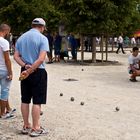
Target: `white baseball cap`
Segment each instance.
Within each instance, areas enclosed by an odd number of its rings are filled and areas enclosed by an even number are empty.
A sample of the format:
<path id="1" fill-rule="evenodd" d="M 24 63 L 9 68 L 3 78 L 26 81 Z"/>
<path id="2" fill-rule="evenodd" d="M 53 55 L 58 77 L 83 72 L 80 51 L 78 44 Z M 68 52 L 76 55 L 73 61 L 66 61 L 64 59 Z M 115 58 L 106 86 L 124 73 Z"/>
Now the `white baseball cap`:
<path id="1" fill-rule="evenodd" d="M 41 25 L 46 26 L 46 21 L 45 23 L 44 19 L 40 18 L 35 18 L 32 22 L 32 24 Z"/>

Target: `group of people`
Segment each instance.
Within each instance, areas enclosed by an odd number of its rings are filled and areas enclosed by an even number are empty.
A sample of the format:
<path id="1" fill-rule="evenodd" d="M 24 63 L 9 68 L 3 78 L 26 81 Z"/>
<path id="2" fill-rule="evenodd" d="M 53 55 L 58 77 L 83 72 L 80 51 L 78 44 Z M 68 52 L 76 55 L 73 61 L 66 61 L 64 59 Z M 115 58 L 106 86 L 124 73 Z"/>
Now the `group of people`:
<path id="1" fill-rule="evenodd" d="M 125 47 L 129 47 L 130 46 L 135 47 L 138 43 L 139 45 L 139 41 L 138 37 L 137 40 L 134 36 L 130 38 L 127 36 L 124 37 L 123 34 L 121 34 L 118 36 L 110 37 L 108 40 L 108 44 L 112 45 L 112 46 L 117 48 L 116 54 L 117 53 L 118 55 L 120 48 L 123 54 L 125 54 L 124 49 Z M 84 45 L 85 51 L 90 51 L 88 52 L 92 51 L 92 38 L 89 36 L 85 36 L 84 39 Z M 100 45 L 101 41 L 101 37 L 96 37 L 96 46 Z"/>
<path id="2" fill-rule="evenodd" d="M 21 35 L 16 42 L 14 56 L 15 61 L 18 63 L 21 68 L 20 78 L 21 100 L 21 110 L 23 121 L 23 127 L 21 131 L 22 134 L 27 134 L 31 136 L 31 137 L 35 137 L 49 133 L 46 129 L 41 126 L 40 121 L 41 106 L 42 104 L 46 104 L 47 100 L 47 72 L 45 69 L 45 62 L 44 64 L 46 57 L 48 51 L 49 53 L 49 45 L 47 37 L 42 34 L 44 32 L 46 24 L 44 20 L 41 18 L 35 18 L 32 22 L 31 26 L 33 27 L 28 31 Z M 3 119 L 14 117 L 14 110 L 11 109 L 8 102 L 10 85 L 13 77 L 13 74 L 12 67 L 9 55 L 9 42 L 5 39 L 7 35 L 9 35 L 10 31 L 10 27 L 6 24 L 1 24 L 0 27 L 0 84 L 1 88 L 0 99 L 0 118 Z M 30 104 L 32 100 L 32 107 L 31 111 L 32 119 L 32 123 L 30 123 L 29 114 L 30 116 Z"/>
<path id="3" fill-rule="evenodd" d="M 35 137 L 46 134 L 49 132 L 44 128 L 40 125 L 40 119 L 41 105 L 46 104 L 47 100 L 47 72 L 45 69 L 44 61 L 45 61 L 47 53 L 50 52 L 49 47 L 50 42 L 48 41 L 49 37 L 44 36 L 43 34 L 46 25 L 45 21 L 41 18 L 35 18 L 32 22 L 32 28 L 28 31 L 21 35 L 18 39 L 16 43 L 15 48 L 14 58 L 21 68 L 20 78 L 21 82 L 20 84 L 21 92 L 21 110 L 23 121 L 23 127 L 21 131 L 22 134 L 27 134 L 33 137 Z M 0 99 L 0 117 L 3 119 L 14 117 L 14 110 L 10 108 L 8 100 L 9 98 L 9 91 L 13 75 L 12 67 L 9 55 L 9 42 L 5 39 L 7 35 L 9 35 L 10 31 L 10 27 L 6 24 L 1 24 L 0 27 L 0 84 L 1 88 Z M 130 81 L 136 82 L 136 76 L 140 75 L 140 56 L 138 53 L 138 47 L 133 47 L 132 53 L 129 57 L 129 73 L 131 74 Z M 67 40 L 73 45 L 74 49 L 72 52 L 73 59 L 75 59 L 75 50 L 77 46 L 75 39 L 72 35 L 65 38 Z M 55 55 L 60 55 L 60 47 L 61 47 L 59 43 L 61 36 L 59 41 L 54 41 L 54 47 L 56 44 L 59 46 L 55 51 Z M 32 119 L 32 123 L 30 123 L 29 114 L 30 116 L 30 106 L 31 100 L 33 104 L 31 111 Z"/>
<path id="4" fill-rule="evenodd" d="M 68 52 L 69 50 L 71 51 L 72 59 L 75 60 L 77 59 L 77 48 L 81 45 L 78 45 L 79 43 L 77 39 L 75 37 L 73 33 L 71 33 L 65 36 L 60 36 L 58 32 L 57 32 L 53 35 L 52 36 L 50 32 L 46 32 L 45 35 L 47 37 L 49 42 L 50 52 L 48 52 L 49 62 L 47 63 L 51 64 L 49 63 L 53 63 L 53 61 L 58 62 L 60 62 L 61 59 L 65 59 L 63 58 L 65 57 L 69 58 L 69 54 Z M 53 55 L 53 48 L 54 50 L 54 58 Z"/>
<path id="5" fill-rule="evenodd" d="M 128 79 L 132 82 L 137 82 L 136 77 L 139 76 L 140 76 L 140 59 L 139 48 L 135 46 L 132 48 L 132 53 L 129 55 L 128 60 L 129 67 L 128 68 L 128 72 L 130 75 L 130 79 Z M 118 48 L 116 52 L 118 54 L 119 49 L 122 49 L 122 53 L 125 54 L 124 50 L 123 49 L 123 40 L 124 42 L 122 35 L 120 35 L 118 39 L 116 38 L 115 37 L 115 41 L 118 42 Z M 135 39 L 131 40 L 134 41 L 134 40 Z"/>
<path id="6" fill-rule="evenodd" d="M 118 47 L 116 52 L 118 55 L 119 50 L 121 49 L 123 54 L 125 54 L 124 49 L 122 48 L 131 46 L 133 47 L 136 47 L 137 45 L 138 43 L 139 45 L 139 39 L 138 38 L 136 39 L 133 35 L 130 39 L 128 36 L 123 37 L 123 36 L 121 33 L 120 35 L 117 39 L 117 37 L 114 37 L 114 39 L 113 43 L 115 47 Z"/>

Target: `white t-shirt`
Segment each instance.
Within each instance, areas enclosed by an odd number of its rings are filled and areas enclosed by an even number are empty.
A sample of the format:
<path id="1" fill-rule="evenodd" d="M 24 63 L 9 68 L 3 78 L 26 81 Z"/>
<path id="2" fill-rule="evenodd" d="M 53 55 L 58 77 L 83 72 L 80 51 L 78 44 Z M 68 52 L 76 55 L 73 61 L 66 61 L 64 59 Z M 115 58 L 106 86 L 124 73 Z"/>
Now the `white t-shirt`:
<path id="1" fill-rule="evenodd" d="M 114 42 L 117 42 L 117 37 L 114 37 Z"/>
<path id="2" fill-rule="evenodd" d="M 122 36 L 119 36 L 118 41 L 119 43 L 123 43 L 123 39 Z"/>
<path id="3" fill-rule="evenodd" d="M 140 60 L 140 56 L 139 53 L 136 57 L 131 54 L 128 58 L 128 62 L 130 66 L 130 63 L 132 65 L 137 69 L 139 69 L 139 64 L 138 64 Z M 130 70 L 130 67 L 129 68 Z"/>
<path id="4" fill-rule="evenodd" d="M 136 41 L 134 37 L 132 38 L 131 39 L 131 44 L 136 44 Z"/>
<path id="5" fill-rule="evenodd" d="M 9 49 L 9 42 L 5 39 L 2 37 L 0 37 L 0 70 L 7 70 L 7 68 L 5 62 L 3 52 L 10 50 Z"/>

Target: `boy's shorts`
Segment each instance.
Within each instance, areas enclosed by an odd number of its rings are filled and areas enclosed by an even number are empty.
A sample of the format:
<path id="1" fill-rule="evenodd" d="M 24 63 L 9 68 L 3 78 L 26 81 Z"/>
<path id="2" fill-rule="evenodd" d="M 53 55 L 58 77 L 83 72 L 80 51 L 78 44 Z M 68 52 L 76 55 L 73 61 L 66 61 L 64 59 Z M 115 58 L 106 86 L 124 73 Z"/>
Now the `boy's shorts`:
<path id="1" fill-rule="evenodd" d="M 22 103 L 30 104 L 29 103 L 31 102 L 31 98 L 34 105 L 35 104 L 46 104 L 47 96 L 47 73 L 45 69 L 38 69 L 40 68 L 37 69 L 31 74 L 25 79 L 21 81 L 21 97 Z M 20 70 L 22 71 L 25 69 L 23 68 Z"/>
<path id="2" fill-rule="evenodd" d="M 129 74 L 133 74 L 133 70 L 130 70 L 129 68 L 128 72 Z"/>
<path id="3" fill-rule="evenodd" d="M 8 75 L 7 71 L 4 70 L 0 70 L 0 83 L 1 89 L 0 87 L 1 92 L 0 93 L 0 100 L 7 101 L 9 97 L 9 88 L 10 90 L 11 81 L 7 80 L 7 73 Z"/>

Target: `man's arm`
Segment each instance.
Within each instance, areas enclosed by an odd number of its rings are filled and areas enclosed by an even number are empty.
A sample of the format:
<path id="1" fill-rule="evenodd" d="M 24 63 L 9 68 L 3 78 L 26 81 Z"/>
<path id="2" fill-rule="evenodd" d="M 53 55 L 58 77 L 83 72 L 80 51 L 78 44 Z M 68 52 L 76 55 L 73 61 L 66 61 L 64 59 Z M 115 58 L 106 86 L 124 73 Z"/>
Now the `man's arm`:
<path id="1" fill-rule="evenodd" d="M 31 73 L 43 63 L 46 57 L 47 52 L 45 51 L 41 51 L 39 56 L 37 60 L 25 70 L 21 73 L 20 77 L 23 77 L 23 79 L 27 78 Z M 17 50 L 14 55 L 14 58 L 17 63 L 21 66 L 24 67 L 26 65 L 22 60 Z"/>
<path id="2" fill-rule="evenodd" d="M 130 64 L 130 69 L 134 71 L 136 70 L 134 66 L 132 65 L 134 64 Z"/>
<path id="3" fill-rule="evenodd" d="M 30 74 L 31 73 L 43 63 L 46 57 L 47 52 L 45 51 L 41 51 L 37 60 L 33 63 L 29 69 L 27 69 L 27 72 Z"/>
<path id="4" fill-rule="evenodd" d="M 15 51 L 14 56 L 15 61 L 22 67 L 26 66 L 25 65 L 25 62 L 23 62 L 20 55 L 18 51 Z"/>
<path id="5" fill-rule="evenodd" d="M 5 62 L 8 72 L 8 78 L 6 79 L 12 80 L 13 74 L 12 75 L 12 70 L 11 61 L 9 55 L 9 51 L 4 51 L 3 54 L 4 54 L 4 58 Z"/>

